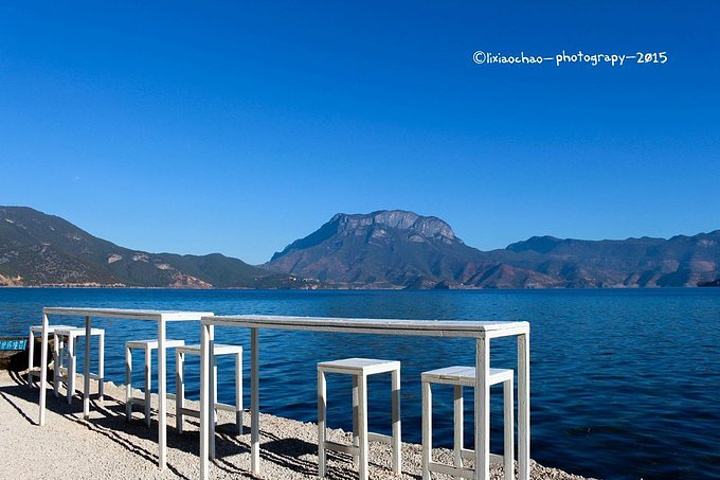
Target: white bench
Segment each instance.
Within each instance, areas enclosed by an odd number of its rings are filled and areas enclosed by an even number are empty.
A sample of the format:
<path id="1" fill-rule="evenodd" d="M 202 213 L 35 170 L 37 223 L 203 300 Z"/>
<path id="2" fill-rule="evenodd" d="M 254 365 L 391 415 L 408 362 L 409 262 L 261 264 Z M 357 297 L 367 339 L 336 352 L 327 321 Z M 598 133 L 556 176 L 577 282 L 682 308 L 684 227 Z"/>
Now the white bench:
<path id="1" fill-rule="evenodd" d="M 127 341 L 125 346 L 126 368 L 126 420 L 131 420 L 132 416 L 132 405 L 139 404 L 144 406 L 144 413 L 146 424 L 149 427 L 151 423 L 151 399 L 152 377 L 152 351 L 158 349 L 158 340 L 154 339 L 138 340 Z M 132 393 L 132 374 L 133 370 L 132 359 L 132 349 L 142 349 L 145 353 L 145 370 L 144 374 L 145 386 L 143 397 L 134 397 Z M 185 341 L 179 340 L 165 339 L 165 348 L 171 348 L 183 346 Z"/>
<path id="2" fill-rule="evenodd" d="M 212 361 L 212 368 L 211 387 L 213 391 L 214 406 L 212 418 L 213 433 L 217 427 L 217 410 L 224 410 L 230 412 L 235 412 L 235 423 L 237 427 L 238 435 L 242 435 L 243 427 L 243 408 L 242 345 L 227 345 L 216 342 L 214 351 L 215 355 Z M 175 350 L 175 369 L 176 373 L 175 380 L 177 391 L 175 398 L 176 426 L 178 433 L 183 433 L 183 416 L 188 415 L 200 419 L 200 410 L 195 410 L 185 407 L 185 355 L 194 355 L 201 356 L 200 345 L 186 345 Z M 235 355 L 235 406 L 217 402 L 217 367 L 216 358 L 223 355 Z M 215 440 L 210 445 L 210 456 L 215 459 Z"/>
<path id="3" fill-rule="evenodd" d="M 463 457 L 469 457 L 474 459 L 474 450 L 465 449 L 463 445 L 463 426 L 464 420 L 463 403 L 463 387 L 475 387 L 476 372 L 474 367 L 460 366 L 454 366 L 421 373 L 422 393 L 422 470 L 423 480 L 431 480 L 431 472 L 449 475 L 455 478 L 476 478 L 476 471 L 463 467 Z M 434 384 L 454 385 L 454 466 L 433 462 L 432 457 L 432 391 L 430 386 Z M 513 370 L 507 369 L 491 369 L 489 371 L 489 386 L 503 383 L 504 401 L 504 450 L 503 455 L 505 480 L 512 480 L 514 475 L 513 459 L 514 455 L 513 410 Z"/>
<path id="4" fill-rule="evenodd" d="M 243 347 L 238 345 L 214 344 L 214 350 L 212 384 L 215 410 L 222 410 L 235 412 L 238 435 L 242 434 L 243 428 Z M 188 345 L 176 348 L 176 419 L 177 423 L 176 427 L 179 433 L 183 433 L 183 422 L 185 414 L 200 419 L 200 411 L 186 408 L 185 403 L 184 355 L 201 355 L 200 345 Z M 217 357 L 225 355 L 235 355 L 235 372 L 236 402 L 234 406 L 221 403 L 217 401 Z M 213 432 L 217 422 L 217 416 L 213 414 Z M 214 456 L 214 442 L 211 442 L 211 455 Z"/>
<path id="5" fill-rule="evenodd" d="M 33 385 L 32 377 L 40 377 L 40 368 L 35 368 L 34 363 L 34 359 L 35 335 L 42 335 L 42 326 L 32 326 L 29 328 L 28 345 L 28 375 L 27 373 L 28 387 Z M 58 338 L 53 334 L 56 328 L 64 329 L 73 327 L 65 325 L 50 325 L 48 328 L 48 334 L 53 336 L 54 342 L 52 354 L 53 356 L 53 366 L 55 369 L 58 364 L 59 346 Z M 57 377 L 54 381 L 57 381 Z"/>
<path id="6" fill-rule="evenodd" d="M 378 441 L 392 445 L 392 461 L 394 474 L 399 475 L 401 471 L 401 431 L 400 408 L 400 361 L 394 361 L 359 358 L 350 358 L 318 363 L 318 416 L 319 478 L 324 478 L 326 473 L 326 449 L 351 454 L 358 463 L 360 480 L 368 480 L 368 441 Z M 326 440 L 326 421 L 327 401 L 325 373 L 347 374 L 352 375 L 353 387 L 353 445 L 346 445 Z M 368 431 L 368 415 L 367 382 L 368 376 L 383 373 L 392 373 L 392 437 Z"/>
<path id="7" fill-rule="evenodd" d="M 65 382 L 67 391 L 66 395 L 68 404 L 72 403 L 72 398 L 75 392 L 75 384 L 77 372 L 77 361 L 76 340 L 84 337 L 86 342 L 91 342 L 91 338 L 85 338 L 87 329 L 80 327 L 63 327 L 55 326 L 53 333 L 56 341 L 57 357 L 58 364 L 55 366 L 54 373 L 56 377 L 54 382 L 54 392 L 57 397 L 60 383 Z M 86 371 L 82 374 L 98 382 L 99 402 L 104 401 L 104 357 L 105 329 L 91 328 L 91 337 L 95 336 L 99 337 L 98 352 L 98 368 L 97 373 Z M 63 364 L 67 356 L 68 365 Z"/>

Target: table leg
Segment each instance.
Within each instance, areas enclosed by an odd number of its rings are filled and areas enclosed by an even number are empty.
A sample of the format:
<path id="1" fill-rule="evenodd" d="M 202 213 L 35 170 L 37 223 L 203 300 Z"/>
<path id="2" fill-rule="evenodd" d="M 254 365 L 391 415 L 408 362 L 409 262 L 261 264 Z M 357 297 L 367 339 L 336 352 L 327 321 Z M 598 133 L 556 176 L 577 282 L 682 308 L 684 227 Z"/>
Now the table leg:
<path id="1" fill-rule="evenodd" d="M 83 417 L 88 420 L 89 416 L 90 400 L 89 401 L 90 393 L 90 363 L 91 341 L 91 316 L 85 316 L 85 346 L 84 369 L 84 381 L 83 404 Z M 76 352 L 73 344 L 73 354 Z M 70 383 L 74 384 L 74 378 Z"/>
<path id="2" fill-rule="evenodd" d="M 243 413 L 244 409 L 243 394 L 243 360 L 242 353 L 238 353 L 236 356 L 236 377 L 235 381 L 236 395 L 236 422 L 239 436 L 243 434 Z"/>
<path id="3" fill-rule="evenodd" d="M 41 426 L 45 425 L 46 396 L 47 380 L 48 339 L 48 319 L 47 315 L 43 314 L 42 325 L 41 344 L 42 342 L 40 376 L 39 405 L 39 425 Z"/>
<path id="4" fill-rule="evenodd" d="M 216 405 L 217 387 L 217 371 L 215 363 L 216 359 L 214 353 L 214 326 L 211 324 L 208 328 L 209 338 L 209 366 L 210 370 L 209 381 L 209 449 L 209 455 L 211 459 L 215 459 L 215 451 L 217 419 Z"/>
<path id="5" fill-rule="evenodd" d="M 401 414 L 400 410 L 401 384 L 400 371 L 399 369 L 392 372 L 392 443 L 393 471 L 395 475 L 400 475 L 402 468 L 401 443 Z"/>
<path id="6" fill-rule="evenodd" d="M 159 466 L 160 470 L 166 469 L 166 373 L 166 325 L 165 320 L 161 317 L 158 323 L 158 431 L 159 453 Z M 149 402 L 151 397 L 150 392 L 147 392 L 147 401 Z"/>
<path id="7" fill-rule="evenodd" d="M 258 328 L 252 328 L 251 331 L 251 473 L 258 476 L 260 472 L 260 459 L 259 444 L 260 430 L 259 407 L 259 353 Z"/>
<path id="8" fill-rule="evenodd" d="M 61 373 L 63 364 L 62 359 L 62 355 L 64 355 L 64 344 L 61 349 L 60 341 L 60 337 L 55 333 L 53 335 L 53 341 L 54 341 L 52 353 L 53 368 L 54 372 L 53 387 L 55 397 L 59 397 L 59 389 L 61 381 Z"/>
<path id="9" fill-rule="evenodd" d="M 431 480 L 431 475 L 429 469 L 429 465 L 432 460 L 432 390 L 430 382 L 421 380 L 422 398 L 422 480 Z"/>
<path id="10" fill-rule="evenodd" d="M 352 396 L 353 416 L 352 420 L 353 426 L 353 445 L 358 448 L 353 454 L 353 460 L 356 467 L 358 466 L 359 458 L 358 454 L 359 450 L 358 424 L 359 406 L 359 381 L 357 375 L 352 375 Z"/>
<path id="11" fill-rule="evenodd" d="M 318 412 L 318 477 L 321 479 L 325 478 L 326 472 L 326 437 L 326 412 L 327 408 L 326 399 L 326 384 L 325 373 L 322 369 L 318 369 L 317 378 L 317 390 Z"/>
<path id="12" fill-rule="evenodd" d="M 518 458 L 519 480 L 530 480 L 530 366 L 529 333 L 518 336 L 518 445 Z"/>
<path id="13" fill-rule="evenodd" d="M 462 451 L 464 447 L 464 404 L 463 389 L 462 385 L 455 385 L 454 388 L 454 461 L 456 467 L 463 467 L 463 462 Z"/>
<path id="14" fill-rule="evenodd" d="M 359 386 L 358 390 L 359 398 L 358 426 L 359 446 L 359 480 L 368 480 L 369 475 L 368 468 L 369 460 L 368 456 L 369 452 L 368 447 L 368 414 L 367 391 L 367 377 L 361 373 L 359 380 Z"/>
<path id="15" fill-rule="evenodd" d="M 126 419 L 127 421 L 131 420 L 132 414 L 132 352 L 130 348 L 126 344 L 125 351 L 126 373 L 125 398 L 126 396 Z"/>
<path id="16" fill-rule="evenodd" d="M 104 329 L 100 334 L 99 338 L 98 363 L 98 374 L 100 379 L 98 385 L 98 393 L 99 395 L 98 400 L 100 404 L 104 404 L 104 359 L 105 338 Z"/>
<path id="17" fill-rule="evenodd" d="M 75 394 L 75 383 L 77 372 L 77 337 L 70 335 L 67 338 L 69 363 L 67 369 L 67 381 L 66 386 L 67 388 L 66 397 L 68 405 L 72 404 L 72 399 Z M 84 371 L 85 377 L 88 379 L 87 370 Z M 85 399 L 85 393 L 82 398 Z M 87 366 L 87 362 L 85 362 L 86 368 Z M 89 380 L 85 385 L 89 384 Z"/>
<path id="18" fill-rule="evenodd" d="M 489 480 L 489 422 L 490 418 L 489 403 L 490 394 L 489 375 L 489 365 L 490 361 L 489 356 L 490 342 L 488 338 L 483 337 L 476 340 L 476 368 L 475 391 L 475 430 L 474 434 L 475 442 L 475 457 L 476 480 Z"/>
<path id="19" fill-rule="evenodd" d="M 184 354 L 178 350 L 176 352 L 176 429 L 178 433 L 183 434 L 183 422 L 184 416 L 182 411 L 185 406 L 184 400 L 185 396 L 184 377 Z"/>
<path id="20" fill-rule="evenodd" d="M 209 391 L 210 359 L 210 325 L 201 324 L 201 356 L 200 379 L 200 480 L 207 480 L 209 471 L 209 422 L 210 424 Z"/>
<path id="21" fill-rule="evenodd" d="M 145 368 L 144 411 L 145 420 L 147 428 L 151 428 L 151 401 L 152 379 L 152 350 L 149 344 L 145 346 Z"/>
<path id="22" fill-rule="evenodd" d="M 504 480 L 514 480 L 514 408 L 513 389 L 514 387 L 512 379 L 503 382 L 503 432 L 504 434 L 503 449 Z"/>
<path id="23" fill-rule="evenodd" d="M 35 337 L 32 326 L 31 326 L 29 330 L 28 347 L 28 385 L 32 387 L 32 377 L 33 377 L 32 373 L 34 369 L 34 349 Z M 56 362 L 53 363 L 56 365 Z"/>

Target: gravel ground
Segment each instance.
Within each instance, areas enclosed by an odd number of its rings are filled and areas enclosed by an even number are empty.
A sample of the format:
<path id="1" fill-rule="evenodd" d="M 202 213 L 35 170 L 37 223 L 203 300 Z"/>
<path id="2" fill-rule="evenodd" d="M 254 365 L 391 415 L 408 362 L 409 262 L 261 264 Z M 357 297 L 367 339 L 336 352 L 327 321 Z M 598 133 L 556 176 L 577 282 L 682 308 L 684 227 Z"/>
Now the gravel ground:
<path id="1" fill-rule="evenodd" d="M 193 479 L 199 478 L 199 440 L 197 419 L 186 417 L 185 432 L 181 435 L 176 434 L 174 401 L 168 401 L 168 470 L 162 473 L 157 470 L 157 423 L 154 417 L 151 429 L 147 428 L 140 412 L 136 411 L 134 420 L 126 423 L 124 415 L 124 391 L 111 383 L 106 384 L 104 406 L 93 404 L 89 421 L 82 420 L 81 402 L 77 397 L 70 406 L 63 398 L 55 398 L 50 390 L 48 394 L 47 426 L 43 428 L 36 427 L 38 390 L 24 385 L 24 377 L 0 370 L 0 479 L 33 479 L 56 478 L 95 479 Z M 269 415 L 261 415 L 261 447 L 262 479 L 317 479 L 317 425 Z M 234 414 L 220 411 L 217 444 L 217 458 L 210 466 L 210 476 L 214 479 L 259 478 L 249 475 L 249 414 L 245 416 L 245 433 L 239 436 L 235 433 Z M 391 458 L 389 446 L 370 443 L 370 478 L 375 479 L 396 479 L 389 467 Z M 328 451 L 328 480 L 350 480 L 358 477 L 348 456 Z M 421 449 L 417 444 L 403 444 L 403 479 L 420 479 Z M 580 476 L 541 466 L 532 462 L 532 479 L 583 480 Z M 433 455 L 436 460 L 451 463 L 451 453 L 444 449 L 435 449 Z M 493 480 L 502 478 L 502 466 L 495 461 L 490 474 Z M 331 430 L 330 438 L 338 441 L 348 439 L 347 434 L 341 430 Z M 442 475 L 433 475 L 436 479 L 450 478 Z"/>

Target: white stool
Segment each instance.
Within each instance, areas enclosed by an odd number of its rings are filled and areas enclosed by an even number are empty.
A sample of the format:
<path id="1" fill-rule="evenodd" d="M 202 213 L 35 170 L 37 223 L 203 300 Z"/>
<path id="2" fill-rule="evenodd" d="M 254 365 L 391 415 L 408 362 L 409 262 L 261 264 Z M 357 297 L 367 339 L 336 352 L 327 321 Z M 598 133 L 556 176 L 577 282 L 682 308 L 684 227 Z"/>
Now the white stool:
<path id="1" fill-rule="evenodd" d="M 126 371 L 125 394 L 126 392 L 126 420 L 131 420 L 132 416 L 132 404 L 138 404 L 144 405 L 144 413 L 146 424 L 149 427 L 151 423 L 151 397 L 152 375 L 152 350 L 158 349 L 158 340 L 154 339 L 140 340 L 127 341 L 125 345 Z M 143 397 L 134 397 L 132 394 L 132 349 L 143 349 L 145 353 L 145 388 Z M 173 348 L 185 345 L 183 340 L 179 340 L 165 339 L 165 348 Z"/>
<path id="2" fill-rule="evenodd" d="M 214 406 L 212 423 L 214 432 L 217 422 L 216 410 L 235 411 L 238 434 L 242 434 L 243 428 L 243 347 L 238 345 L 214 344 L 214 353 L 212 365 L 214 374 L 210 377 L 210 388 Z M 183 423 L 184 415 L 200 418 L 200 411 L 185 408 L 184 355 L 201 355 L 201 348 L 199 344 L 180 347 L 176 348 L 176 386 L 177 390 L 176 399 L 176 427 L 179 433 L 183 433 Z M 236 367 L 235 372 L 236 402 L 234 406 L 217 402 L 217 357 L 223 355 L 234 355 Z M 214 434 L 210 444 L 210 457 L 214 459 L 215 451 Z"/>
<path id="3" fill-rule="evenodd" d="M 34 358 L 35 336 L 42 334 L 42 326 L 38 325 L 39 326 L 31 326 L 29 330 L 28 345 L 28 385 L 33 386 L 32 378 L 40 376 L 40 368 L 35 368 L 34 363 Z M 48 336 L 53 335 L 53 349 L 52 353 L 53 357 L 53 368 L 55 369 L 58 364 L 59 348 L 59 342 L 57 337 L 54 333 L 55 329 L 67 329 L 72 327 L 64 325 L 48 325 Z M 55 384 L 58 380 L 57 376 L 52 383 Z M 57 393 L 57 389 L 55 389 L 56 395 Z"/>
<path id="4" fill-rule="evenodd" d="M 383 360 L 356 358 L 339 360 L 319 363 L 317 367 L 318 373 L 318 414 L 319 478 L 324 478 L 326 471 L 326 449 L 352 454 L 359 464 L 359 480 L 368 480 L 368 441 L 376 441 L 392 444 L 393 472 L 398 476 L 401 471 L 401 431 L 400 408 L 400 362 Z M 352 374 L 353 388 L 353 445 L 345 445 L 326 440 L 326 414 L 327 406 L 325 373 Z M 368 431 L 367 376 L 383 373 L 392 373 L 392 437 Z"/>
<path id="5" fill-rule="evenodd" d="M 456 478 L 475 478 L 475 471 L 463 467 L 463 456 L 472 457 L 475 451 L 463 448 L 463 387 L 475 387 L 475 367 L 454 366 L 425 372 L 421 374 L 422 390 L 422 468 L 423 480 L 429 480 L 432 472 L 440 473 L 452 476 Z M 433 462 L 431 454 L 432 450 L 432 398 L 431 385 L 433 384 L 454 385 L 454 466 Z M 514 455 L 513 412 L 513 371 L 509 369 L 491 369 L 489 373 L 489 382 L 490 386 L 502 383 L 504 395 L 504 450 L 503 455 L 505 480 L 512 480 L 514 475 L 513 459 Z"/>
<path id="6" fill-rule="evenodd" d="M 58 378 L 54 383 L 55 394 L 58 395 L 59 386 L 61 381 L 65 382 L 67 391 L 66 395 L 68 404 L 72 403 L 72 398 L 75 392 L 75 385 L 77 370 L 77 362 L 76 339 L 85 337 L 87 330 L 83 327 L 55 327 L 53 334 L 58 345 L 57 347 L 58 351 L 57 357 L 58 361 L 54 371 Z M 104 401 L 104 355 L 105 333 L 104 329 L 96 328 L 91 328 L 91 336 L 99 336 L 98 353 L 98 373 L 94 374 L 90 371 L 82 373 L 98 383 L 99 402 Z M 64 361 L 67 356 L 68 365 L 65 368 Z M 85 338 L 85 342 L 90 342 L 92 339 Z"/>

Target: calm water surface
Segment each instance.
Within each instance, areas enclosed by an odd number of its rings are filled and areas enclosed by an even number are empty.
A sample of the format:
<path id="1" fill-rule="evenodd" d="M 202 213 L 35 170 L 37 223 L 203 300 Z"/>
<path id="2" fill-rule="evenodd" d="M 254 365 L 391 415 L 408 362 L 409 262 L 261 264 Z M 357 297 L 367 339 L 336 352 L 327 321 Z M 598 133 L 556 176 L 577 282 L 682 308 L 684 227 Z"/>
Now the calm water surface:
<path id="1" fill-rule="evenodd" d="M 39 324 L 42 306 L 95 306 L 213 311 L 218 314 L 285 314 L 319 316 L 435 319 L 479 319 L 526 320 L 531 321 L 532 457 L 540 462 L 580 474 L 606 478 L 720 478 L 720 289 L 382 292 L 218 291 L 64 289 L 0 289 L 0 335 L 25 335 L 29 324 Z M 318 361 L 355 355 L 402 360 L 403 438 L 416 443 L 420 440 L 420 372 L 428 369 L 474 362 L 474 343 L 470 340 L 264 331 L 261 335 L 261 410 L 306 421 L 316 420 L 315 366 Z M 154 323 L 97 319 L 93 324 L 107 329 L 106 374 L 113 382 L 124 382 L 123 344 L 126 340 L 154 337 Z M 328 380 L 330 425 L 350 429 L 350 381 L 343 378 Z M 372 430 L 389 433 L 389 379 L 371 379 L 369 390 Z M 449 446 L 452 440 L 451 390 L 436 389 L 435 444 Z M 516 348 L 514 340 L 492 341 L 492 365 L 498 367 L 514 367 Z M 501 392 L 492 395 L 492 449 L 501 452 Z M 219 394 L 221 401 L 233 402 L 232 360 L 220 367 Z M 168 337 L 198 341 L 198 323 L 170 323 Z M 218 341 L 248 344 L 247 330 L 217 328 Z M 186 368 L 190 397 L 198 397 L 198 361 L 190 359 Z M 82 325 L 81 318 L 51 318 L 51 322 Z M 471 446 L 472 416 L 467 411 L 466 443 Z M 174 375 L 168 375 L 169 390 L 174 392 Z M 174 355 L 170 355 L 169 373 L 174 371 Z"/>

